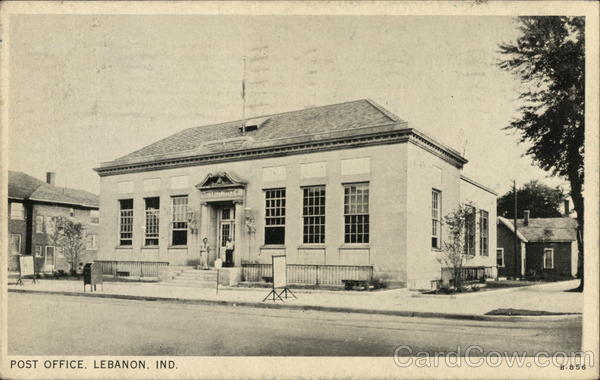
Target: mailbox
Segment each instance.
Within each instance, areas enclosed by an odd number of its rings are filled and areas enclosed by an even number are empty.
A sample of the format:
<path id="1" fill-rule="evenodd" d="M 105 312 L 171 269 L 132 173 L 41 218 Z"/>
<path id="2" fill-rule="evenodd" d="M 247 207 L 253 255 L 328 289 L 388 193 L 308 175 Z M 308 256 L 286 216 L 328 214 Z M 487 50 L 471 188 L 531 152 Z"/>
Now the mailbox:
<path id="1" fill-rule="evenodd" d="M 100 266 L 93 263 L 88 263 L 84 265 L 83 271 L 84 291 L 85 293 L 85 286 L 90 284 L 90 290 L 92 291 L 96 290 L 96 285 L 101 283 L 103 291 L 103 279 L 101 270 Z"/>

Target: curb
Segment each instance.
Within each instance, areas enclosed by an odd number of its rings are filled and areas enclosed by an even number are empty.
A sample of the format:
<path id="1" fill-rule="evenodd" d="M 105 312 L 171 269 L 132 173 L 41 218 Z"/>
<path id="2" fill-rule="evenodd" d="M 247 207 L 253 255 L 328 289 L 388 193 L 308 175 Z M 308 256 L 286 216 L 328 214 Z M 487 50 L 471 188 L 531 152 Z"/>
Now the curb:
<path id="1" fill-rule="evenodd" d="M 306 305 L 282 304 L 241 301 L 214 300 L 198 299 L 190 299 L 170 297 L 142 296 L 132 295 L 97 293 L 87 293 L 60 291 L 49 291 L 18 289 L 8 289 L 8 292 L 19 293 L 44 294 L 115 299 L 146 301 L 168 302 L 203 305 L 214 305 L 239 307 L 247 307 L 269 309 L 283 309 L 292 310 L 333 312 L 354 313 L 374 315 L 384 315 L 406 317 L 455 319 L 485 321 L 503 321 L 507 322 L 528 321 L 542 321 L 562 320 L 566 318 L 570 318 L 581 317 L 581 313 L 569 313 L 549 315 L 531 316 L 507 316 L 445 313 L 433 312 L 402 311 L 398 310 L 380 310 L 353 308 L 330 306 Z"/>
<path id="2" fill-rule="evenodd" d="M 573 281 L 578 281 L 576 280 L 566 280 L 564 281 L 560 281 L 537 284 L 528 285 L 511 287 L 503 288 L 499 288 L 494 290 L 486 291 L 472 292 L 456 294 L 443 295 L 443 297 L 452 299 L 461 298 L 467 298 L 483 296 L 490 295 L 496 295 L 500 293 L 541 289 L 548 287 L 556 286 L 564 284 Z M 417 294 L 412 294 L 411 297 L 418 298 L 428 298 L 439 299 L 440 295 L 428 294 L 423 294 L 419 293 Z M 573 285 L 577 287 L 577 284 Z"/>

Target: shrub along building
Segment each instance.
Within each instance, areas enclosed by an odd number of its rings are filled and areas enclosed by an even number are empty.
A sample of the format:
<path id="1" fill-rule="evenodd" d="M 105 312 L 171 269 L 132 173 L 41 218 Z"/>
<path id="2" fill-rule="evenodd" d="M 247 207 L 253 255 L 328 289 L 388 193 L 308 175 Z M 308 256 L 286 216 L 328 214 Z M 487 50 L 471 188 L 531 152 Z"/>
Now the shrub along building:
<path id="1" fill-rule="evenodd" d="M 288 281 L 340 285 L 341 281 L 373 277 L 393 286 L 427 288 L 442 275 L 438 259 L 445 233 L 441 223 L 444 214 L 460 202 L 469 200 L 474 203 L 473 215 L 478 226 L 470 231 L 468 253 L 474 257 L 467 265 L 487 268 L 490 275 L 495 275 L 496 230 L 489 228 L 489 220 L 496 220 L 496 193 L 460 174 L 466 160 L 456 151 L 409 127 L 406 122 L 369 100 L 355 101 L 188 129 L 96 168 L 101 178 L 101 215 L 99 259 L 118 263 L 123 268 L 132 268 L 144 261 L 169 263 L 171 267 L 199 264 L 201 241 L 206 237 L 210 247 L 208 261 L 212 267 L 219 256 L 225 262 L 226 241 L 230 239 L 234 246 L 231 267 L 220 272 L 233 284 L 238 280 L 259 280 L 270 272 L 271 255 L 287 255 Z"/>
<path id="2" fill-rule="evenodd" d="M 578 251 L 577 242 L 577 221 L 569 216 L 553 218 L 529 218 L 530 210 L 525 210 L 523 219 L 517 219 L 517 233 L 519 249 L 516 260 L 514 253 L 514 221 L 498 216 L 497 229 L 497 263 L 499 276 L 512 277 L 570 278 L 575 277 L 577 270 Z M 568 207 L 565 214 L 568 215 Z"/>
<path id="3" fill-rule="evenodd" d="M 97 195 L 81 190 L 55 186 L 55 173 L 48 172 L 46 182 L 21 172 L 15 171 L 9 171 L 8 196 L 8 209 L 9 219 L 8 226 L 10 241 L 8 266 L 10 271 L 18 270 L 19 255 L 34 255 L 34 268 L 36 272 L 50 273 L 61 270 L 68 272 L 70 265 L 61 250 L 53 241 L 51 232 L 52 218 L 60 216 L 70 218 L 83 224 L 86 230 L 85 235 L 85 248 L 81 253 L 79 260 L 83 263 L 94 261 L 97 250 L 97 227 L 99 222 L 98 199 Z"/>

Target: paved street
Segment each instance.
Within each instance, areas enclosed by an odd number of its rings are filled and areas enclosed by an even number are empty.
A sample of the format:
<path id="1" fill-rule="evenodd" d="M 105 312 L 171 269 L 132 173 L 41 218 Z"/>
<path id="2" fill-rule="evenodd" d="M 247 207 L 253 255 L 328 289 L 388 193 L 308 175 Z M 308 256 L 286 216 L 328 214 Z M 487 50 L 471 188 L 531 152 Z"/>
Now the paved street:
<path id="1" fill-rule="evenodd" d="M 486 351 L 525 351 L 532 353 L 542 350 L 552 352 L 578 350 L 581 342 L 581 317 L 550 321 L 502 322 L 423 318 L 291 310 L 259 309 L 244 307 L 214 306 L 161 302 L 123 300 L 49 295 L 9 293 L 8 328 L 8 354 L 37 355 L 226 355 L 339 356 L 391 356 L 398 345 L 410 345 L 414 351 L 456 351 L 458 346 L 463 350 L 470 345 L 479 345 Z"/>

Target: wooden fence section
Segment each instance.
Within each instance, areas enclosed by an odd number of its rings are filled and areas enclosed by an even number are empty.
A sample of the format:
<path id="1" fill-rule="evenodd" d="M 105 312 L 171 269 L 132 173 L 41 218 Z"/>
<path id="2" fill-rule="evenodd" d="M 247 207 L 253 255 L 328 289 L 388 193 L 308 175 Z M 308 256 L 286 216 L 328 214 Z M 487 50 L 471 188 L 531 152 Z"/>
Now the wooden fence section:
<path id="1" fill-rule="evenodd" d="M 343 280 L 348 280 L 371 281 L 373 276 L 373 266 L 329 265 L 288 264 L 286 272 L 287 278 L 287 282 L 291 284 L 316 285 L 343 285 Z M 244 281 L 253 282 L 258 282 L 267 279 L 272 279 L 272 264 L 242 264 L 242 276 Z"/>

